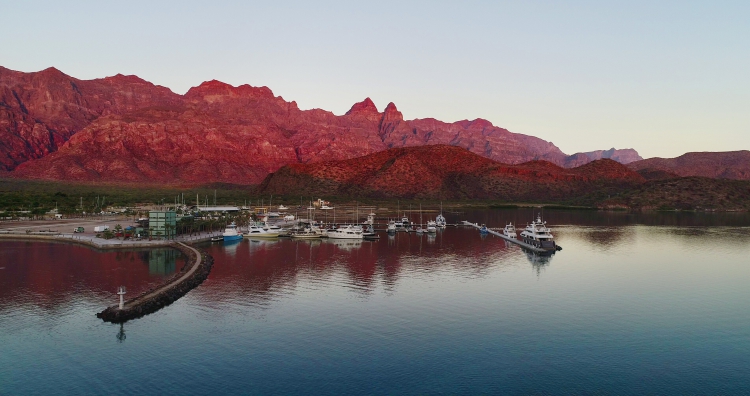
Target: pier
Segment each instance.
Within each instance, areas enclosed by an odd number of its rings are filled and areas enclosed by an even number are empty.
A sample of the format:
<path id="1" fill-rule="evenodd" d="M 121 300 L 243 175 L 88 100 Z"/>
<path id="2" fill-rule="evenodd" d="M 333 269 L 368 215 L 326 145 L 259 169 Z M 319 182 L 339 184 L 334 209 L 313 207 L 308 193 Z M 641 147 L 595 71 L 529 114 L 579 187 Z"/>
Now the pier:
<path id="1" fill-rule="evenodd" d="M 206 253 L 180 242 L 176 242 L 172 246 L 182 252 L 187 258 L 187 262 L 180 272 L 155 289 L 150 290 L 136 297 L 116 305 L 111 306 L 95 315 L 106 322 L 119 323 L 138 318 L 157 311 L 165 306 L 169 305 L 203 282 L 207 277 L 213 265 L 213 258 Z"/>
<path id="2" fill-rule="evenodd" d="M 524 248 L 532 251 L 536 253 L 548 253 L 555 252 L 536 247 L 521 241 L 515 238 L 510 238 L 497 231 L 487 228 L 488 233 L 501 238 L 507 241 L 518 245 Z M 462 225 L 473 227 L 477 229 L 482 229 L 477 223 L 473 223 L 466 221 L 462 221 Z"/>

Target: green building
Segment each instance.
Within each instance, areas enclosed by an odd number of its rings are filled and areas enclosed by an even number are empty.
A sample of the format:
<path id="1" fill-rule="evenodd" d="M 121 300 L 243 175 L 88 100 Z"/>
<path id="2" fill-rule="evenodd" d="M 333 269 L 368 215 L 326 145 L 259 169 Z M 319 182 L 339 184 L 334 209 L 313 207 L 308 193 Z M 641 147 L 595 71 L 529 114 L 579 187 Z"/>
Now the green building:
<path id="1" fill-rule="evenodd" d="M 149 233 L 152 238 L 156 238 L 173 239 L 176 233 L 176 213 L 173 211 L 149 211 Z"/>

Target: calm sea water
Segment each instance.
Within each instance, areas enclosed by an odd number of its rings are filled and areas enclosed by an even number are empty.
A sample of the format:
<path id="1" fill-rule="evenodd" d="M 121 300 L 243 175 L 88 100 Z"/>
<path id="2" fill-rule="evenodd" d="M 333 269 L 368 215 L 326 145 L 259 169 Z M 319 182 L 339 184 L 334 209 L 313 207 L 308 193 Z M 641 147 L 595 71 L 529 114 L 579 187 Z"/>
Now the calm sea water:
<path id="1" fill-rule="evenodd" d="M 434 237 L 399 234 L 376 242 L 280 241 L 244 241 L 230 245 L 204 245 L 216 260 L 209 280 L 172 305 L 156 313 L 121 326 L 103 323 L 93 314 L 116 301 L 115 289 L 124 284 L 133 294 L 155 285 L 183 265 L 183 258 L 169 250 L 117 252 L 99 252 L 78 245 L 0 241 L 0 394 L 434 394 L 531 394 L 750 394 L 750 218 L 746 215 L 718 214 L 634 214 L 557 211 L 544 214 L 564 250 L 549 258 L 536 257 L 491 236 L 482 239 L 476 230 L 449 227 Z M 466 219 L 500 227 L 507 221 L 524 222 L 532 218 L 531 210 L 499 210 L 448 214 L 449 221 Z"/>

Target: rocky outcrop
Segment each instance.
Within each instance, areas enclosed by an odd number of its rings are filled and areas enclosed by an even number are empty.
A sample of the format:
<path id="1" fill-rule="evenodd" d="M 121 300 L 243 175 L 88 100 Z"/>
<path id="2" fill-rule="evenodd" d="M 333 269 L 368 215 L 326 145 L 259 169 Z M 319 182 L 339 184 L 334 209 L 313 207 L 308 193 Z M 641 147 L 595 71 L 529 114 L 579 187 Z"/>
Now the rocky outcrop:
<path id="1" fill-rule="evenodd" d="M 750 180 L 750 151 L 742 150 L 743 151 L 719 152 L 690 152 L 675 158 L 652 158 L 628 164 L 628 167 L 641 173 L 647 172 L 654 175 L 662 175 L 673 174 L 684 177 L 691 176 L 740 180 Z"/>

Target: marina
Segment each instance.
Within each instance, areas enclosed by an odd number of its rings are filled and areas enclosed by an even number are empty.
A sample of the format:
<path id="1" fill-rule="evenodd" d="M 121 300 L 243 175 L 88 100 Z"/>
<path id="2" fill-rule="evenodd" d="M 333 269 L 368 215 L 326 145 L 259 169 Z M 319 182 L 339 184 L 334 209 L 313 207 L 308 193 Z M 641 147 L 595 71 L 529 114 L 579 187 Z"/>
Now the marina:
<path id="1" fill-rule="evenodd" d="M 45 240 L 0 240 L 5 260 L 0 278 L 0 344 L 4 345 L 0 360 L 4 390 L 11 394 L 58 393 L 130 393 L 171 383 L 176 394 L 215 394 L 219 382 L 227 393 L 242 393 L 251 387 L 259 393 L 306 394 L 310 380 L 324 393 L 355 394 L 364 382 L 375 384 L 371 393 L 386 394 L 470 393 L 477 394 L 577 393 L 582 386 L 609 394 L 688 394 L 698 386 L 712 394 L 745 394 L 750 318 L 743 302 L 748 300 L 746 257 L 750 248 L 750 222 L 746 215 L 646 214 L 550 211 L 544 215 L 566 254 L 542 256 L 490 235 L 481 239 L 475 226 L 450 227 L 431 236 L 402 232 L 382 236 L 379 241 L 278 238 L 195 244 L 215 259 L 208 280 L 163 309 L 123 324 L 105 323 L 94 314 L 118 302 L 118 287 L 127 286 L 126 299 L 156 290 L 177 274 L 187 259 L 152 251 L 103 250 Z M 450 225 L 466 221 L 498 228 L 511 222 L 519 228 L 536 214 L 530 210 L 465 211 L 460 214 L 444 213 Z M 59 356 L 87 356 L 91 361 L 71 364 Z M 195 367 L 205 367 L 202 377 L 181 375 Z M 436 369 L 449 382 L 431 386 Z M 667 337 L 672 348 L 654 348 Z M 335 354 L 337 359 L 316 360 L 326 354 Z M 377 381 L 386 375 L 397 379 L 389 382 Z M 707 339 L 712 340 L 712 351 L 704 348 Z M 380 227 L 389 214 L 379 214 Z M 603 381 L 617 376 L 626 382 Z"/>

